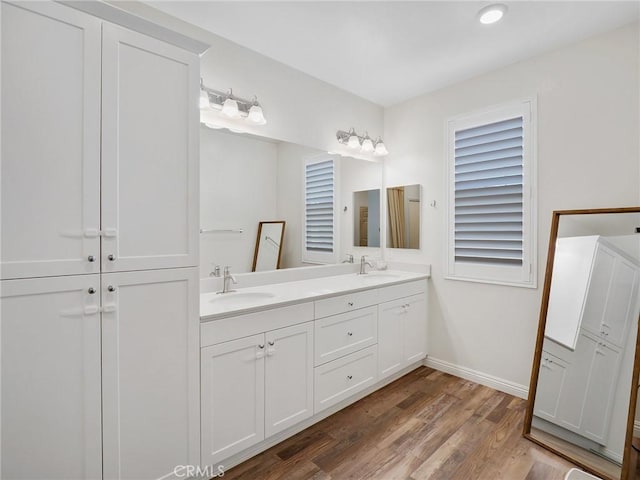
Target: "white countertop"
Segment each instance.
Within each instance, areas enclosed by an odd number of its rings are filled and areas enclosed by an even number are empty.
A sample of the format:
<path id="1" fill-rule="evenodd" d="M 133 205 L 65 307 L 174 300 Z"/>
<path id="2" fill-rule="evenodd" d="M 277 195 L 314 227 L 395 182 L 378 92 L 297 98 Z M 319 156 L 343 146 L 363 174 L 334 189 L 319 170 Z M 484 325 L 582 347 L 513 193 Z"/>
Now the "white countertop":
<path id="1" fill-rule="evenodd" d="M 363 290 L 428 278 L 429 274 L 395 270 L 375 271 L 362 275 L 352 273 L 348 274 L 266 285 L 238 289 L 234 292 L 223 294 L 211 293 L 200 293 L 200 317 L 202 321 L 208 321 L 235 315 L 254 312 L 262 309 L 278 307 L 307 300 L 311 301 L 332 296 Z"/>

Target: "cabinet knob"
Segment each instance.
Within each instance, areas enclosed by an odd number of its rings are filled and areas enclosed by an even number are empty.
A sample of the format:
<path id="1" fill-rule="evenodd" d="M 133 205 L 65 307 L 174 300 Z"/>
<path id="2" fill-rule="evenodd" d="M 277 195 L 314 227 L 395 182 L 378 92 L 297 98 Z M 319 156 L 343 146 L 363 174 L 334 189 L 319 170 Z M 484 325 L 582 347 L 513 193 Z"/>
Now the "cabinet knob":
<path id="1" fill-rule="evenodd" d="M 107 290 L 110 292 L 115 292 L 116 290 L 116 288 L 114 286 L 110 285 L 107 288 Z"/>
<path id="2" fill-rule="evenodd" d="M 95 288 L 91 287 L 89 288 L 88 289 L 88 293 L 91 294 L 95 294 L 96 291 Z"/>
<path id="3" fill-rule="evenodd" d="M 348 375 L 347 378 L 348 380 L 352 380 L 353 376 L 352 375 Z"/>
<path id="4" fill-rule="evenodd" d="M 115 257 L 116 258 L 114 254 L 109 254 L 108 257 L 107 257 L 109 261 L 115 261 Z"/>
<path id="5" fill-rule="evenodd" d="M 348 306 L 351 307 L 353 307 L 354 303 L 352 302 L 348 302 Z"/>
<path id="6" fill-rule="evenodd" d="M 350 331 L 348 332 L 347 333 L 348 336 L 353 336 L 353 332 Z"/>
<path id="7" fill-rule="evenodd" d="M 258 347 L 260 349 L 264 349 L 265 345 L 263 344 L 259 344 Z"/>
<path id="8" fill-rule="evenodd" d="M 95 257 L 93 255 L 89 255 L 87 259 L 89 263 L 90 262 L 94 262 L 95 261 Z"/>
<path id="9" fill-rule="evenodd" d="M 269 341 L 268 343 L 270 346 L 274 346 L 275 345 L 275 341 Z"/>

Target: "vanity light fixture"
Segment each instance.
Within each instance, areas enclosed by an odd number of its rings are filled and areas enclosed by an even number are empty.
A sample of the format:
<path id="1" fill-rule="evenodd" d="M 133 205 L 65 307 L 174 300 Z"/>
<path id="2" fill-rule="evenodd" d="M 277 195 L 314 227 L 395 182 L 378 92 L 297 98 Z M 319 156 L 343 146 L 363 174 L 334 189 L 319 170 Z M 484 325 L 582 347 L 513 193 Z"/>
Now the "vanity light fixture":
<path id="1" fill-rule="evenodd" d="M 374 142 L 366 131 L 364 136 L 358 135 L 354 128 L 351 128 L 348 132 L 341 130 L 337 130 L 336 137 L 338 142 L 353 150 L 357 150 L 362 153 L 369 154 L 373 153 L 376 156 L 385 156 L 389 153 L 381 137 L 380 137 Z"/>
<path id="2" fill-rule="evenodd" d="M 497 22 L 502 19 L 507 11 L 507 6 L 503 4 L 492 4 L 482 8 L 478 13 L 478 17 L 481 24 L 492 24 Z"/>
<path id="3" fill-rule="evenodd" d="M 250 100 L 243 99 L 234 95 L 231 88 L 226 92 L 219 91 L 205 86 L 201 78 L 199 106 L 201 111 L 201 122 L 210 128 L 222 128 L 241 127 L 233 129 L 240 132 L 242 123 L 247 123 L 253 125 L 265 125 L 267 122 L 263 110 L 255 96 Z M 220 121 L 215 123 L 216 115 Z M 219 114 L 215 113 L 218 110 Z"/>

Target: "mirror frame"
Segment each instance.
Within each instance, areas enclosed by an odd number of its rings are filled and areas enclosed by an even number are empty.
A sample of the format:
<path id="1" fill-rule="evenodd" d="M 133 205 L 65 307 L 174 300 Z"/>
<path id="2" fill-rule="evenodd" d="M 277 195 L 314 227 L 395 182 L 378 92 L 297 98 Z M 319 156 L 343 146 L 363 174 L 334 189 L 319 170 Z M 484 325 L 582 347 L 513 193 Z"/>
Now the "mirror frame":
<path id="1" fill-rule="evenodd" d="M 278 255 L 277 262 L 275 270 L 280 269 L 283 246 L 283 241 L 286 224 L 284 220 L 280 221 L 260 221 L 257 233 L 255 247 L 251 273 L 256 272 L 255 268 L 256 269 L 261 237 L 262 232 L 262 228 L 264 224 L 281 224 L 282 226 L 280 238 Z"/>
<path id="2" fill-rule="evenodd" d="M 637 400 L 638 396 L 638 381 L 640 369 L 640 321 L 638 327 L 631 383 L 631 388 L 621 474 L 620 479 L 615 479 L 569 455 L 537 439 L 531 435 L 531 428 L 533 417 L 533 410 L 539 374 L 549 300 L 555 250 L 560 218 L 565 215 L 615 214 L 620 213 L 640 213 L 640 206 L 638 207 L 604 208 L 598 209 L 561 210 L 553 211 L 544 283 L 534 357 L 531 373 L 531 377 L 528 395 L 527 409 L 525 414 L 523 432 L 524 437 L 563 458 L 577 465 L 586 471 L 602 477 L 607 480 L 626 480 L 630 478 L 632 456 L 632 443 Z"/>

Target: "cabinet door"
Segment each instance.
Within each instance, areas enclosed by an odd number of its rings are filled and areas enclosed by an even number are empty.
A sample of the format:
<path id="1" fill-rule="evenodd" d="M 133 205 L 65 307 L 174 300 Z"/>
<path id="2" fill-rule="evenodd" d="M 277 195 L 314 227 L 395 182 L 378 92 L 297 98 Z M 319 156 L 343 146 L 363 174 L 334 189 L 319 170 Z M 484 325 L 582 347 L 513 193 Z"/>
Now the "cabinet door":
<path id="1" fill-rule="evenodd" d="M 569 365 L 567 363 L 543 350 L 540 366 L 538 383 L 536 391 L 535 406 L 534 415 L 544 419 L 553 423 L 558 423 L 557 415 L 564 384 Z"/>
<path id="2" fill-rule="evenodd" d="M 605 311 L 602 323 L 602 331 L 608 341 L 610 341 L 619 346 L 624 345 L 628 332 L 629 326 L 637 316 L 638 267 L 622 257 L 617 257 L 613 271 L 610 288 Z"/>
<path id="3" fill-rule="evenodd" d="M 100 89 L 100 20 L 53 2 L 23 2 L 13 4 L 2 2 L 1 51 L 2 72 L 1 87 L 2 109 L 0 230 L 2 246 L 0 276 L 4 279 L 78 274 L 99 272 L 100 245 L 99 241 Z M 89 256 L 94 256 L 95 262 L 88 262 Z"/>
<path id="4" fill-rule="evenodd" d="M 620 353 L 607 342 L 599 341 L 596 347 L 590 374 L 590 380 L 586 395 L 587 400 L 585 406 L 582 428 L 585 436 L 603 445 L 608 433 L 619 369 Z"/>
<path id="5" fill-rule="evenodd" d="M 265 345 L 264 333 L 207 347 L 201 350 L 202 424 L 202 465 L 217 465 L 220 461 L 257 443 L 264 439 L 264 367 Z"/>
<path id="6" fill-rule="evenodd" d="M 102 222 L 103 234 L 102 253 L 103 271 L 123 271 L 190 266 L 196 266 L 199 235 L 198 124 L 199 60 L 197 56 L 158 40 L 105 23 L 103 31 L 102 136 Z"/>
<path id="7" fill-rule="evenodd" d="M 407 302 L 403 299 L 401 299 L 379 305 L 378 326 L 378 375 L 380 380 L 402 369 L 404 365 L 403 336 L 403 318 L 407 312 L 404 306 Z"/>
<path id="8" fill-rule="evenodd" d="M 313 322 L 302 324 L 269 332 L 266 335 L 266 343 L 267 354 L 265 368 L 265 437 L 273 435 L 313 415 L 313 347 Z"/>
<path id="9" fill-rule="evenodd" d="M 593 333 L 600 335 L 602 330 L 602 324 L 604 320 L 605 310 L 610 290 L 610 286 L 617 255 L 602 245 L 598 244 L 590 276 L 586 299 L 584 299 L 584 306 L 581 327 L 586 329 Z"/>
<path id="10" fill-rule="evenodd" d="M 3 281 L 2 286 L 0 335 L 1 339 L 1 479 L 64 479 L 73 478 L 100 479 L 102 474 L 100 390 L 100 355 L 99 274 L 50 278 Z"/>
<path id="11" fill-rule="evenodd" d="M 104 479 L 156 479 L 172 473 L 176 465 L 199 464 L 199 315 L 197 310 L 199 289 L 197 268 L 109 274 L 102 275 L 103 331 L 102 344 L 104 452 Z"/>
<path id="12" fill-rule="evenodd" d="M 403 334 L 404 344 L 404 361 L 406 365 L 414 363 L 424 358 L 427 353 L 427 322 L 426 299 L 426 293 L 405 298 L 406 312 L 404 315 L 404 330 Z"/>

